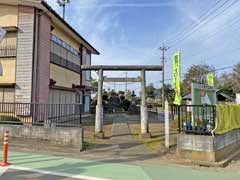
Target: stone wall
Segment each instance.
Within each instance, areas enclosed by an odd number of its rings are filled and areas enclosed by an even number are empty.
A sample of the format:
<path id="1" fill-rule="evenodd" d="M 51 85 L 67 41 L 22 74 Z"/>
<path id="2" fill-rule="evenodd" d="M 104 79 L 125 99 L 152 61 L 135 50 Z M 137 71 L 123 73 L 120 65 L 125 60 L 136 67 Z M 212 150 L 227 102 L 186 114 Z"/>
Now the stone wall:
<path id="1" fill-rule="evenodd" d="M 9 134 L 10 140 L 11 142 L 11 137 L 21 140 L 24 139 L 34 140 L 44 142 L 42 143 L 46 142 L 46 146 L 47 146 L 49 142 L 52 146 L 53 145 L 61 147 L 75 148 L 81 150 L 83 149 L 83 130 L 82 128 L 64 127 L 51 127 L 35 126 L 15 125 L 0 125 L 0 135 L 1 135 L 5 132 L 3 131 L 9 130 Z"/>
<path id="2" fill-rule="evenodd" d="M 225 159 L 229 157 L 228 156 L 232 154 L 240 148 L 240 129 L 237 129 L 221 135 L 211 136 L 196 135 L 184 134 L 179 134 L 177 138 L 177 148 L 176 153 L 177 157 L 182 158 L 193 160 L 202 161 L 213 162 L 217 162 Z"/>

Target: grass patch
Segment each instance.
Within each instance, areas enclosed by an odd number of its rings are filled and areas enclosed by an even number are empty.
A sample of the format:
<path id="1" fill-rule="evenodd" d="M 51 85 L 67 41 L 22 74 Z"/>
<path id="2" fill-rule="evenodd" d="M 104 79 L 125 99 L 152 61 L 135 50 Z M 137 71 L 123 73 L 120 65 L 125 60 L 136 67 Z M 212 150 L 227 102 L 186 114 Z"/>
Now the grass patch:
<path id="1" fill-rule="evenodd" d="M 164 147 L 165 140 L 163 135 L 162 137 L 153 137 L 150 139 L 148 139 L 144 140 L 140 138 L 138 138 L 138 141 L 146 146 L 152 150 L 157 151 L 162 147 Z"/>
<path id="2" fill-rule="evenodd" d="M 139 136 L 140 130 L 141 132 L 140 125 L 141 124 L 134 122 L 135 123 L 131 122 L 128 123 L 130 131 L 134 140 L 144 145 L 152 150 L 157 151 L 164 145 L 164 141 L 163 128 L 162 124 L 156 123 L 150 123 L 149 125 L 149 129 L 151 133 L 152 137 L 151 139 L 141 139 Z"/>
<path id="3" fill-rule="evenodd" d="M 86 141 L 83 142 L 83 147 L 84 149 L 92 146 L 95 145 L 94 143 Z"/>
<path id="4" fill-rule="evenodd" d="M 106 144 L 108 139 L 111 137 L 112 123 L 111 117 L 110 120 L 107 115 L 107 117 L 104 121 L 103 132 L 104 130 L 104 139 L 96 138 L 95 135 L 95 117 L 94 115 L 83 119 L 82 122 L 82 127 L 84 130 L 84 143 L 86 143 L 84 147 L 87 148 L 95 145 Z"/>
<path id="5" fill-rule="evenodd" d="M 151 139 L 141 139 L 139 136 L 140 131 L 141 133 L 141 128 L 139 123 L 137 122 L 132 121 L 128 121 L 129 128 L 131 133 L 134 140 L 142 144 L 143 144 L 150 149 L 154 151 L 159 151 L 160 149 L 165 147 L 165 134 L 164 136 L 165 127 L 163 123 L 155 122 L 150 122 L 149 125 L 149 130 L 151 133 Z M 170 145 L 172 145 L 176 144 L 176 138 L 175 138 L 177 131 L 178 124 L 177 121 L 172 121 L 170 124 Z"/>

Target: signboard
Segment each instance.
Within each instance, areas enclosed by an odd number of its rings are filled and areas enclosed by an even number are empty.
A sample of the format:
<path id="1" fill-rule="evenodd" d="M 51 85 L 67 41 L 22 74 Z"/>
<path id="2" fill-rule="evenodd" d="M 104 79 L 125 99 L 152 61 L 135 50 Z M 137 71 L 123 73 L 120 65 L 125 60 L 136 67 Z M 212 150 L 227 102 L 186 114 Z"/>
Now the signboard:
<path id="1" fill-rule="evenodd" d="M 207 80 L 208 86 L 213 87 L 214 87 L 214 73 L 208 73 L 207 76 Z"/>
<path id="2" fill-rule="evenodd" d="M 0 27 L 0 44 L 2 40 L 6 34 L 6 30 L 4 30 L 4 29 Z"/>
<path id="3" fill-rule="evenodd" d="M 192 83 L 191 88 L 192 101 L 192 105 L 215 105 L 216 103 L 216 89 L 213 88 L 215 87 L 211 87 L 204 84 L 198 84 Z M 192 114 L 191 112 L 192 118 L 192 124 L 195 128 L 195 125 L 197 120 L 201 120 L 202 118 L 211 118 L 211 107 L 206 107 L 203 109 L 200 107 L 192 107 Z M 204 117 L 202 115 L 204 109 Z M 200 118 L 198 119 L 194 118 L 196 117 Z"/>
<path id="4" fill-rule="evenodd" d="M 182 100 L 181 93 L 181 85 L 179 84 L 181 84 L 180 80 L 181 82 L 180 73 L 180 53 L 178 50 L 178 52 L 174 54 L 172 58 L 173 68 L 173 86 L 175 93 L 174 104 L 179 105 L 181 104 L 181 98 Z"/>
<path id="5" fill-rule="evenodd" d="M 207 86 L 203 84 L 198 84 L 192 83 L 191 88 L 192 100 L 192 104 L 195 105 L 215 105 L 216 103 L 216 89 L 212 88 L 214 87 Z"/>

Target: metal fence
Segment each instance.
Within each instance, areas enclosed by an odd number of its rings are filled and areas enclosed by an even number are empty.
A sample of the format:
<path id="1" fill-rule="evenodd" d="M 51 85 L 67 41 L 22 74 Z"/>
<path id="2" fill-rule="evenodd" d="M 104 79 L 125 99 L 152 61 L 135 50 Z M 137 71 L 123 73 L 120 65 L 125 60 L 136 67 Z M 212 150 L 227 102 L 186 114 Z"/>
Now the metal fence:
<path id="1" fill-rule="evenodd" d="M 192 134 L 207 135 L 212 135 L 213 131 L 215 127 L 216 113 L 216 106 L 212 105 L 181 105 L 179 106 L 172 106 L 172 112 L 175 118 L 177 117 L 178 121 L 178 124 L 179 132 L 183 132 Z"/>
<path id="2" fill-rule="evenodd" d="M 10 124 L 28 124 L 37 125 L 58 126 L 80 126 L 81 122 L 82 106 L 81 104 L 52 104 L 30 103 L 0 103 L 0 122 L 1 124 L 5 123 Z"/>
<path id="3" fill-rule="evenodd" d="M 14 46 L 0 46 L 0 57 L 11 57 L 16 56 L 16 47 Z"/>

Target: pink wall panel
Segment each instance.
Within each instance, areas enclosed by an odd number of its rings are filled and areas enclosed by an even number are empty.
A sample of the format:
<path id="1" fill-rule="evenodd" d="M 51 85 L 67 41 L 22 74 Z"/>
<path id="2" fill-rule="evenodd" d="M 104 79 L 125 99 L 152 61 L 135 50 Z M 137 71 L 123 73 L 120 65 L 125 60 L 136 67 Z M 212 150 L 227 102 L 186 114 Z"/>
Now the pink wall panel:
<path id="1" fill-rule="evenodd" d="M 39 32 L 38 43 L 37 54 L 38 52 L 37 59 L 37 72 L 36 97 L 36 101 L 40 103 L 46 103 L 48 102 L 49 90 L 50 68 L 50 48 L 51 28 L 51 22 L 49 17 L 45 14 L 41 14 L 39 17 Z"/>

